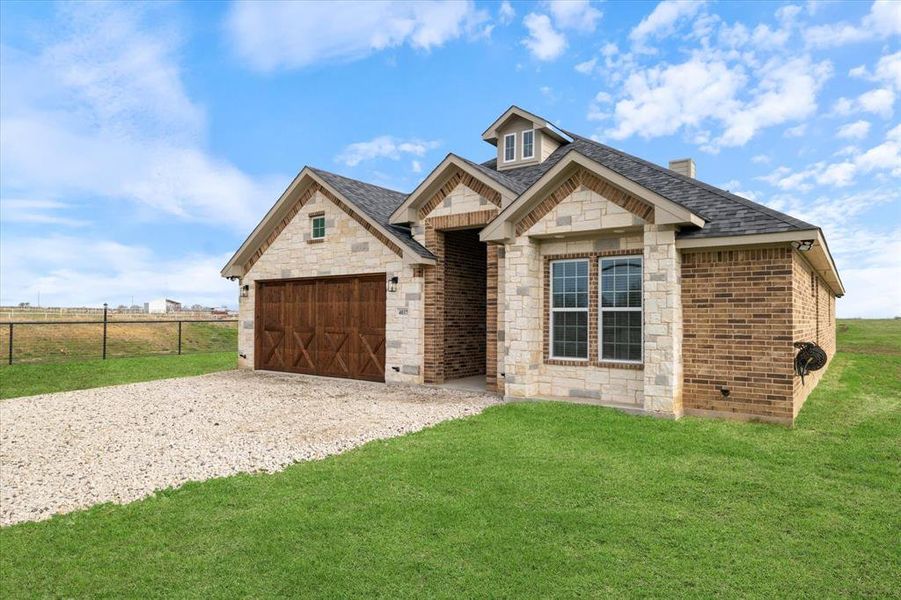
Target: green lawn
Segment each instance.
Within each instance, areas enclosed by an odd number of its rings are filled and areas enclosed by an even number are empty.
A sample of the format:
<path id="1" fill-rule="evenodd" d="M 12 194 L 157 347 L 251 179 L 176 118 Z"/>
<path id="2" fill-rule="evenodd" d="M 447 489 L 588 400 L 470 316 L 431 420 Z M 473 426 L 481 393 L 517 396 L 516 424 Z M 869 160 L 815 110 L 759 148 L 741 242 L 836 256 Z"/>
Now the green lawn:
<path id="1" fill-rule="evenodd" d="M 629 416 L 610 409 L 555 403 L 512 404 L 400 438 L 376 442 L 328 460 L 298 464 L 274 475 L 238 476 L 187 485 L 126 506 L 106 505 L 41 522 L 0 529 L 0 580 L 4 596 L 193 597 L 577 597 L 901 597 L 901 442 L 901 337 L 888 333 L 881 354 L 840 353 L 803 410 L 795 428 L 691 418 L 676 422 Z"/>
<path id="2" fill-rule="evenodd" d="M 236 368 L 237 352 L 219 352 L 219 353 L 159 356 L 132 358 L 99 359 L 61 363 L 35 364 L 16 364 L 0 367 L 0 399 L 60 391 L 82 389 L 117 384 L 196 375 Z"/>

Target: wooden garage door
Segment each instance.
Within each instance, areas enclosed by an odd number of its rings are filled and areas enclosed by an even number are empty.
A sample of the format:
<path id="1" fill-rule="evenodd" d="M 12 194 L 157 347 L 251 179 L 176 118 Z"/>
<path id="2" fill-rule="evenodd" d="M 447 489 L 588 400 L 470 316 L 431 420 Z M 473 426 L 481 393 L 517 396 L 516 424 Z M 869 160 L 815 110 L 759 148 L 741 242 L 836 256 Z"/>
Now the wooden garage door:
<path id="1" fill-rule="evenodd" d="M 385 275 L 306 280 L 258 282 L 255 322 L 255 367 L 260 369 L 295 372 L 327 376 L 384 381 L 385 355 Z"/>

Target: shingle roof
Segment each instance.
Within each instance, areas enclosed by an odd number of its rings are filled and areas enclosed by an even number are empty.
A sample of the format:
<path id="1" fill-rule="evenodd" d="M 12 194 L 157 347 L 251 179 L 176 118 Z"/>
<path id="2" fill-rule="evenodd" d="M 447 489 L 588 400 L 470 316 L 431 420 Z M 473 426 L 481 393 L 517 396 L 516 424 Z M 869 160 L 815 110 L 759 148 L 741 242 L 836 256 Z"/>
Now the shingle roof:
<path id="1" fill-rule="evenodd" d="M 688 238 L 742 235 L 817 229 L 813 225 L 690 177 L 685 176 L 608 146 L 566 131 L 573 141 L 558 148 L 541 164 L 500 171 L 496 170 L 496 159 L 479 164 L 458 156 L 480 173 L 520 195 L 570 152 L 577 152 L 595 161 L 652 191 L 686 208 L 704 219 L 706 223 L 703 228 L 682 228 L 677 237 Z M 337 190 L 358 208 L 380 225 L 392 233 L 418 255 L 427 258 L 436 258 L 414 239 L 409 229 L 389 223 L 390 215 L 408 198 L 406 194 L 311 167 L 311 170 Z"/>
<path id="2" fill-rule="evenodd" d="M 315 168 L 309 167 L 310 171 L 316 174 L 339 192 L 351 203 L 380 225 L 393 234 L 419 256 L 434 259 L 434 255 L 416 241 L 412 236 L 410 229 L 388 223 L 391 213 L 406 200 L 407 194 L 346 177 Z"/>
<path id="3" fill-rule="evenodd" d="M 495 169 L 482 164 L 476 163 L 458 155 L 453 155 L 474 168 L 481 173 L 499 183 L 517 194 L 521 194 L 527 186 L 524 186 L 521 181 L 508 175 L 507 172 L 500 172 Z"/>
<path id="4" fill-rule="evenodd" d="M 706 223 L 703 228 L 683 228 L 677 237 L 711 237 L 784 232 L 788 231 L 816 229 L 813 225 L 690 177 L 685 176 L 624 152 L 567 131 L 574 141 L 558 148 L 544 161 L 537 165 L 505 170 L 502 174 L 519 182 L 525 191 L 569 152 L 576 151 L 652 191 L 684 207 L 705 219 Z M 482 166 L 492 170 L 496 168 L 496 160 L 486 161 Z"/>

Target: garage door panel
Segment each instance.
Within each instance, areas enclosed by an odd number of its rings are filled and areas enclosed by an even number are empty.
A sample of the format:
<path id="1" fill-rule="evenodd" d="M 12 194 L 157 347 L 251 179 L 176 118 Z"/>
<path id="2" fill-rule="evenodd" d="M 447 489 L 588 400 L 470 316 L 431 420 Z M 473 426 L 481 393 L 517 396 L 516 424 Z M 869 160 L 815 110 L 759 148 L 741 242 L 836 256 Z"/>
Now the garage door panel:
<path id="1" fill-rule="evenodd" d="M 284 312 L 285 285 L 267 285 L 261 289 L 259 301 L 261 305 L 260 319 L 261 323 L 260 344 L 261 368 L 275 370 L 285 370 L 286 364 L 286 356 Z"/>
<path id="2" fill-rule="evenodd" d="M 290 339 L 288 344 L 289 370 L 300 373 L 315 374 L 317 370 L 318 338 L 316 330 L 316 281 L 304 281 L 287 284 L 288 291 L 287 295 L 288 299 L 285 314 L 286 328 Z"/>
<path id="3" fill-rule="evenodd" d="M 261 284 L 257 319 L 258 353 L 257 368 L 289 371 L 327 376 L 384 381 L 385 355 L 385 292 L 384 275 L 326 279 L 265 282 Z"/>

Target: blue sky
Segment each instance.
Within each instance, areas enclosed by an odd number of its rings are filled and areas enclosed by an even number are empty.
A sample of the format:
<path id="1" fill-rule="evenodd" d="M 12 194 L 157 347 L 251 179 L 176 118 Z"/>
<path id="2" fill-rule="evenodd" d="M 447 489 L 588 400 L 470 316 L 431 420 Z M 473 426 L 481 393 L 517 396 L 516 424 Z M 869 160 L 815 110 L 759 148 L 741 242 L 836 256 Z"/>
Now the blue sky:
<path id="1" fill-rule="evenodd" d="M 901 316 L 901 3 L 571 2 L 503 3 L 466 2 L 53 4 L 4 2 L 0 6 L 0 304 L 39 301 L 44 305 L 130 304 L 165 295 L 189 303 L 236 305 L 236 285 L 218 278 L 221 267 L 298 171 L 307 164 L 409 192 L 450 151 L 483 161 L 495 151 L 480 139 L 481 131 L 513 103 L 564 126 L 665 166 L 670 158 L 694 157 L 700 178 L 823 227 L 849 294 L 838 303 L 838 316 Z"/>

